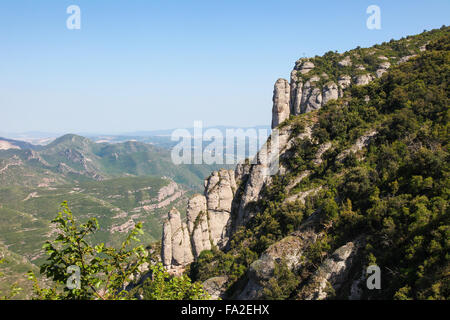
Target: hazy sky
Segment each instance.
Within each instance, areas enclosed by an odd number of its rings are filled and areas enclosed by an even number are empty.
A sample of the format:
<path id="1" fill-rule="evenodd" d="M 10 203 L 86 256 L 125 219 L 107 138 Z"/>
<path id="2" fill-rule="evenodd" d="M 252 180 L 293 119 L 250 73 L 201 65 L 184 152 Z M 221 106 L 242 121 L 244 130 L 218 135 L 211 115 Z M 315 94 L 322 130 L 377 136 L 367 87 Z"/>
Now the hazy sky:
<path id="1" fill-rule="evenodd" d="M 270 124 L 273 84 L 280 77 L 288 78 L 295 61 L 302 56 L 311 56 L 331 50 L 344 51 L 359 46 L 364 47 L 449 24 L 450 0 L 411 1 L 373 1 L 231 0 L 171 0 L 56 0 L 52 1 L 40 0 L 1 0 L 0 6 L 0 132 L 46 131 L 55 132 L 123 132 L 183 127 L 191 127 L 194 120 L 202 120 L 206 126 L 223 125 L 247 126 Z M 66 28 L 67 7 L 74 4 L 81 8 L 81 30 L 70 30 Z M 366 29 L 367 7 L 374 4 L 381 8 L 381 30 Z"/>

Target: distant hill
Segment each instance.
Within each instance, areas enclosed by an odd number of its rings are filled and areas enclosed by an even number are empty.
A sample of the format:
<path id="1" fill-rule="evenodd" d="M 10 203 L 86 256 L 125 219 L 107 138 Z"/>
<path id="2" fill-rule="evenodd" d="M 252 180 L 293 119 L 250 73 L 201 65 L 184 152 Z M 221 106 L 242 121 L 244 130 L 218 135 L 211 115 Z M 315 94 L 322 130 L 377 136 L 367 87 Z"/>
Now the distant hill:
<path id="1" fill-rule="evenodd" d="M 322 56 L 298 59 L 289 79 L 278 79 L 274 87 L 272 125 L 279 130 L 279 170 L 272 176 L 264 175 L 268 163 L 238 165 L 233 181 L 224 174 L 215 178 L 223 182 L 212 188 L 207 184 L 203 195 L 193 196 L 187 208 L 187 228 L 191 236 L 182 241 L 173 241 L 172 225 L 178 225 L 178 219 L 169 219 L 163 230 L 162 259 L 166 267 L 178 273 L 188 270 L 192 280 L 202 282 L 211 292 L 223 299 L 254 300 L 269 299 L 328 300 L 390 300 L 395 299 L 450 300 L 450 211 L 449 122 L 450 28 L 444 27 L 367 48 L 356 48 L 341 54 L 330 51 Z M 221 202 L 219 212 L 217 204 L 208 199 L 227 199 Z M 377 273 L 382 286 L 372 286 Z M 186 258 L 194 255 L 195 261 Z M 203 213 L 208 212 L 207 220 Z"/>
<path id="2" fill-rule="evenodd" d="M 86 181 L 99 181 L 117 177 L 132 176 L 166 176 L 177 182 L 193 188 L 198 188 L 202 186 L 203 180 L 211 171 L 221 166 L 199 165 L 176 165 L 172 163 L 169 150 L 145 143 L 134 141 L 113 144 L 107 143 L 96 143 L 87 138 L 72 134 L 68 134 L 58 138 L 46 146 L 34 146 L 29 143 L 6 139 L 1 140 L 5 146 L 0 152 L 0 183 L 4 186 L 49 186 Z"/>

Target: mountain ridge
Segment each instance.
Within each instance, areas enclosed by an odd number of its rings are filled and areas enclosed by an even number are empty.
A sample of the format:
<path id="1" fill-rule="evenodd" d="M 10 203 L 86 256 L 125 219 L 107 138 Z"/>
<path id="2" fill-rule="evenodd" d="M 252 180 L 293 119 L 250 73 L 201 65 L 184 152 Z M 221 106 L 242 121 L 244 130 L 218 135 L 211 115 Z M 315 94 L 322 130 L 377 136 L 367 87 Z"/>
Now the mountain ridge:
<path id="1" fill-rule="evenodd" d="M 190 199 L 187 210 L 187 228 L 183 227 L 184 236 L 173 242 L 180 219 L 174 211 L 169 214 L 162 236 L 162 255 L 166 267 L 176 273 L 188 273 L 194 280 L 203 281 L 207 289 L 217 297 L 236 299 L 449 299 L 450 285 L 446 277 L 450 266 L 447 258 L 449 229 L 448 184 L 448 128 L 449 29 L 445 27 L 372 47 L 339 54 L 330 52 L 321 57 L 301 59 L 295 65 L 290 82 L 279 78 L 274 87 L 272 128 L 278 128 L 281 148 L 279 173 L 271 178 L 263 175 L 266 164 L 260 162 L 239 164 L 235 171 L 236 189 L 232 188 L 232 200 L 228 196 L 228 182 L 220 190 L 205 188 L 203 206 L 197 195 Z M 364 287 L 366 266 L 378 264 L 382 270 L 386 289 L 372 292 Z M 227 208 L 219 209 L 229 213 L 225 223 L 216 221 L 216 200 Z M 207 240 L 197 236 L 200 231 L 208 231 L 210 243 L 201 253 L 196 248 Z M 195 262 L 182 259 L 184 250 L 191 251 Z M 209 179 L 219 176 L 219 181 L 225 181 L 221 173 L 214 172 Z M 221 234 L 220 238 L 213 240 L 212 234 Z"/>

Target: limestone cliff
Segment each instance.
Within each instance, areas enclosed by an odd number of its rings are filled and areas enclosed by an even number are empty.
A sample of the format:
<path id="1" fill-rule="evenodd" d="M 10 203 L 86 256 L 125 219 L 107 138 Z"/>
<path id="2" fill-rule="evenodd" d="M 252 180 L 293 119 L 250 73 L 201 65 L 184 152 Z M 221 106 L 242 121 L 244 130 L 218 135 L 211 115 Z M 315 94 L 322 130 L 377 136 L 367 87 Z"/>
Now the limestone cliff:
<path id="1" fill-rule="evenodd" d="M 273 284 L 276 271 L 280 263 L 286 263 L 286 269 L 299 277 L 295 287 L 295 299 L 327 299 L 334 296 L 355 299 L 361 298 L 359 287 L 364 279 L 362 275 L 361 253 L 366 244 L 365 234 L 354 232 L 331 248 L 321 249 L 333 224 L 323 216 L 335 214 L 333 204 L 345 202 L 345 198 L 339 198 L 338 192 L 327 195 L 336 179 L 344 179 L 357 161 L 362 160 L 380 133 L 377 123 L 368 117 L 367 126 L 360 126 L 350 139 L 347 135 L 348 128 L 339 129 L 339 122 L 329 130 L 343 130 L 341 140 L 321 136 L 320 111 L 327 112 L 332 105 L 336 108 L 336 115 L 351 102 L 353 92 L 371 87 L 355 87 L 376 84 L 385 79 L 391 67 L 412 59 L 416 53 L 405 56 L 403 51 L 397 52 L 393 49 L 368 48 L 364 50 L 357 49 L 344 53 L 330 52 L 321 57 L 298 59 L 290 75 L 290 81 L 278 78 L 273 89 L 272 133 L 266 143 L 255 157 L 237 165 L 235 171 L 221 170 L 213 173 L 205 182 L 205 194 L 197 194 L 189 200 L 185 226 L 181 223 L 179 215 L 169 213 L 169 218 L 164 227 L 162 242 L 162 253 L 164 265 L 169 268 L 186 265 L 198 258 L 201 252 L 215 247 L 226 253 L 238 256 L 250 241 L 243 234 L 255 226 L 254 222 L 257 218 L 271 220 L 260 215 L 275 215 L 282 210 L 290 218 L 291 211 L 302 212 L 299 224 L 294 223 L 287 229 L 283 219 L 272 221 L 272 233 L 278 236 L 275 240 L 266 238 L 267 243 L 245 267 L 245 272 L 238 280 L 234 280 L 232 292 L 226 292 L 232 273 L 224 274 L 219 270 L 203 282 L 215 297 L 246 299 L 261 299 L 265 297 L 265 288 Z M 372 107 L 368 93 L 352 101 L 363 109 Z M 355 221 L 364 217 L 352 211 L 351 203 L 343 207 L 342 211 Z M 274 161 L 272 148 L 276 145 L 278 171 L 272 172 Z M 237 233 L 241 245 L 232 247 L 232 239 Z M 374 180 L 375 173 L 357 179 Z M 320 204 L 321 196 L 328 196 L 329 203 Z M 322 120 L 331 122 L 322 125 L 333 125 L 334 118 L 329 119 L 323 116 Z M 415 44 L 422 51 L 425 38 Z M 254 233 L 253 238 L 264 237 L 263 233 Z M 324 174 L 328 171 L 334 174 L 331 179 Z M 276 228 L 284 228 L 288 231 L 277 232 Z M 360 185 L 350 180 L 349 186 Z M 316 207 L 311 206 L 314 197 L 320 199 L 315 199 Z M 270 195 L 277 200 L 267 200 Z M 390 219 L 382 223 L 389 225 Z M 369 196 L 376 197 L 376 191 Z M 313 258 L 316 251 L 321 253 Z M 210 265 L 216 266 L 217 260 Z M 345 170 L 336 172 L 345 166 Z"/>
<path id="2" fill-rule="evenodd" d="M 223 169 L 222 170 L 213 172 L 205 181 L 205 190 L 203 195 L 199 194 L 194 195 L 188 202 L 186 217 L 186 223 L 181 222 L 180 214 L 176 209 L 172 209 L 168 214 L 168 218 L 164 223 L 162 238 L 162 252 L 161 252 L 163 264 L 170 269 L 182 267 L 192 262 L 194 258 L 198 257 L 203 250 L 210 250 L 213 245 L 223 249 L 227 244 L 231 223 L 230 217 L 233 198 L 236 191 L 235 172 Z"/>

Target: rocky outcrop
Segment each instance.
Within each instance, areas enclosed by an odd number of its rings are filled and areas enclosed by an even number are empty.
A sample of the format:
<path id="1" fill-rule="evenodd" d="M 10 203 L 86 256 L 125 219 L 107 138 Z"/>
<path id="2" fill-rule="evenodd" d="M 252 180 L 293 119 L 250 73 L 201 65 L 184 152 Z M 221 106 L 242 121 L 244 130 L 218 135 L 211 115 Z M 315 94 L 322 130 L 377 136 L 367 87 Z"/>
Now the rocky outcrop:
<path id="1" fill-rule="evenodd" d="M 339 61 L 338 64 L 341 67 L 347 67 L 352 65 L 351 59 L 350 56 L 346 56 L 343 60 Z"/>
<path id="2" fill-rule="evenodd" d="M 209 178 L 205 180 L 205 190 L 204 195 L 196 194 L 189 200 L 186 215 L 186 223 L 182 223 L 180 215 L 176 209 L 172 209 L 168 215 L 168 219 L 164 223 L 162 239 L 162 249 L 161 251 L 163 264 L 170 269 L 179 266 L 183 266 L 192 262 L 204 250 L 210 250 L 214 244 L 220 249 L 226 246 L 231 223 L 230 218 L 233 198 L 236 191 L 235 173 L 231 170 L 222 170 L 213 172 Z"/>
<path id="3" fill-rule="evenodd" d="M 273 98 L 272 121 L 272 128 L 276 127 L 284 121 L 289 118 L 290 112 L 290 86 L 287 80 L 283 79 L 278 79 L 274 87 Z"/>
<path id="4" fill-rule="evenodd" d="M 366 85 L 370 83 L 374 78 L 372 74 L 368 73 L 364 74 L 358 75 L 354 77 L 354 81 L 356 85 Z"/>
<path id="5" fill-rule="evenodd" d="M 319 109 L 322 105 L 322 93 L 319 87 L 315 84 L 319 79 L 318 77 L 314 77 L 307 81 L 306 81 L 303 87 L 300 109 L 301 113 L 306 113 L 315 110 Z"/>
<path id="6" fill-rule="evenodd" d="M 322 103 L 325 104 L 329 102 L 331 100 L 337 100 L 339 97 L 339 90 L 338 85 L 333 82 L 327 82 L 329 83 L 325 84 L 323 91 L 323 96 Z"/>
<path id="7" fill-rule="evenodd" d="M 379 78 L 389 69 L 391 65 L 390 63 L 386 61 L 380 64 L 378 69 L 376 70 L 376 74 L 377 78 Z"/>
<path id="8" fill-rule="evenodd" d="M 413 58 L 417 56 L 416 54 L 412 54 L 414 55 L 410 55 L 402 57 L 399 59 L 398 64 L 406 62 L 412 58 Z"/>
<path id="9" fill-rule="evenodd" d="M 236 297 L 238 299 L 262 299 L 264 285 L 273 277 L 276 263 L 283 262 L 287 264 L 288 268 L 295 271 L 302 266 L 305 260 L 304 255 L 310 246 L 315 243 L 320 236 L 311 226 L 314 222 L 311 220 L 306 222 L 302 228 L 272 245 L 262 254 L 260 258 L 251 264 L 247 272 L 247 276 L 248 280 L 243 289 Z"/>
<path id="10" fill-rule="evenodd" d="M 189 200 L 187 210 L 187 223 L 190 236 L 190 239 L 193 253 L 195 257 L 198 257 L 203 250 L 211 250 L 211 245 L 208 221 L 208 215 L 206 201 L 206 196 L 198 194 L 195 195 Z"/>
<path id="11" fill-rule="evenodd" d="M 353 144 L 350 148 L 343 151 L 335 158 L 339 161 L 341 161 L 344 159 L 351 153 L 355 153 L 363 149 L 363 148 L 368 146 L 372 139 L 376 136 L 378 132 L 376 130 L 372 130 L 358 138 L 354 145 Z"/>
<path id="12" fill-rule="evenodd" d="M 313 275 L 306 286 L 301 291 L 299 295 L 300 299 L 313 300 L 322 300 L 339 291 L 349 278 L 353 262 L 359 250 L 364 242 L 360 239 L 348 243 L 334 251 L 332 255 L 324 261 Z"/>
<path id="13" fill-rule="evenodd" d="M 258 209 L 255 205 L 261 196 L 261 191 L 266 183 L 270 182 L 271 174 L 282 173 L 284 169 L 279 161 L 290 147 L 292 143 L 292 130 L 291 126 L 287 125 L 272 132 L 267 142 L 258 153 L 252 163 L 238 165 L 236 169 L 236 176 L 240 182 L 242 193 L 234 199 L 236 206 L 236 217 L 233 223 L 233 232 L 238 227 L 244 225 L 257 213 Z M 309 126 L 305 130 L 306 133 L 302 133 L 299 137 L 308 136 Z"/>
<path id="14" fill-rule="evenodd" d="M 313 111 L 319 109 L 330 101 L 343 97 L 344 91 L 353 83 L 356 85 L 365 85 L 371 82 L 376 76 L 368 72 L 357 75 L 353 79 L 348 75 L 342 75 L 338 77 L 337 82 L 329 81 L 322 86 L 320 83 L 329 79 L 329 75 L 323 72 L 319 75 L 309 74 L 314 71 L 315 67 L 313 62 L 304 58 L 297 61 L 290 75 L 290 82 L 284 79 L 278 79 L 275 85 L 273 98 L 272 119 L 272 128 L 275 128 L 292 115 L 297 115 Z M 379 78 L 390 67 L 390 63 L 386 61 L 381 63 L 375 75 Z M 344 68 L 352 66 L 351 58 L 348 56 L 338 63 L 338 67 Z M 354 68 L 360 72 L 365 71 L 364 65 L 358 65 Z"/>
<path id="15" fill-rule="evenodd" d="M 209 220 L 209 230 L 212 243 L 220 248 L 225 246 L 228 240 L 228 232 L 233 198 L 236 191 L 235 173 L 231 170 L 222 170 L 213 173 L 206 181 L 205 186 L 205 193 L 207 204 L 207 209 Z"/>
<path id="16" fill-rule="evenodd" d="M 157 201 L 160 202 L 172 195 L 179 189 L 178 185 L 173 181 L 170 181 L 168 185 L 161 188 L 158 192 Z"/>

